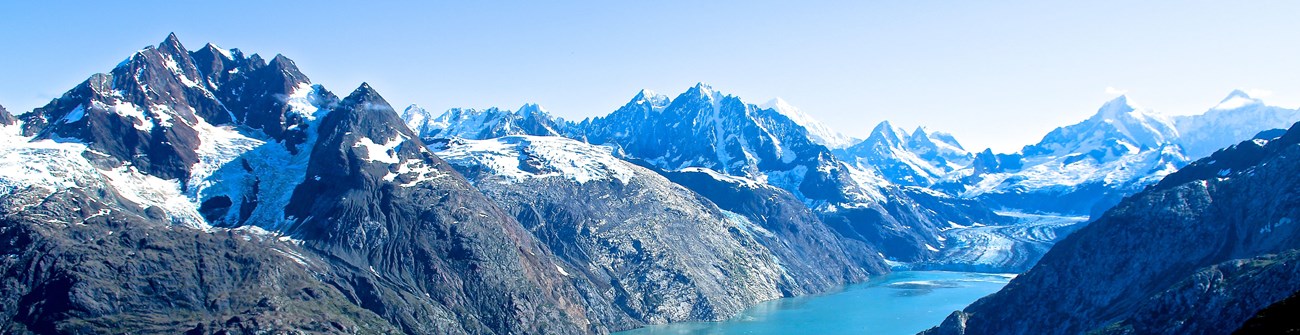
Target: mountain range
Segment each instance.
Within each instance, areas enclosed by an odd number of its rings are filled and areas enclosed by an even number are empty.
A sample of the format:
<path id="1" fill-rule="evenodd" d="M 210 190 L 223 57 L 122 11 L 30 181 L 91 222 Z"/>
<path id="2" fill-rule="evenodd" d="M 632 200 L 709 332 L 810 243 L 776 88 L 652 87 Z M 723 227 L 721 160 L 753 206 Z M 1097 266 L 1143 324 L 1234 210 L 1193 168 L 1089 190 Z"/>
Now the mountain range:
<path id="1" fill-rule="evenodd" d="M 1125 197 L 1150 193 L 1175 181 L 1199 178 L 1220 166 L 1192 160 L 1253 135 L 1300 120 L 1300 110 L 1269 106 L 1238 91 L 1203 115 L 1168 117 L 1151 113 L 1120 97 L 1105 104 L 1094 117 L 1053 131 L 1015 154 L 967 150 L 951 135 L 921 127 L 909 133 L 883 122 L 862 141 L 841 135 L 780 99 L 758 106 L 700 83 L 673 97 L 643 90 L 609 115 L 566 121 L 531 103 L 518 109 L 453 109 L 437 115 L 413 105 L 399 112 L 367 83 L 341 97 L 310 81 L 287 56 L 270 58 L 209 44 L 190 52 L 171 34 L 160 44 L 139 50 L 105 74 L 95 74 L 46 105 L 14 116 L 0 106 L 0 203 L 0 246 L 8 256 L 0 260 L 0 328 L 6 333 L 182 332 L 191 334 L 258 333 L 560 334 L 609 332 L 666 322 L 723 320 L 760 301 L 825 292 L 902 268 L 1016 272 L 1067 257 L 1061 250 L 1107 226 Z M 1285 152 L 1271 137 L 1256 142 L 1263 152 Z M 1245 173 L 1245 163 L 1232 163 L 1228 173 Z M 1040 265 L 1016 283 L 1030 282 Z"/>

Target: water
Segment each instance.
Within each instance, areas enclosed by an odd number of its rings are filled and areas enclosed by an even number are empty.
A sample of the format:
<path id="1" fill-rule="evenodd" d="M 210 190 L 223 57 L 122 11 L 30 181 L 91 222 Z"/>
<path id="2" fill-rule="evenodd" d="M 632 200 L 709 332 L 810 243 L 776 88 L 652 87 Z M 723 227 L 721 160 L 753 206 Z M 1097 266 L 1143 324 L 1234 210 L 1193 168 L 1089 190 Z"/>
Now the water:
<path id="1" fill-rule="evenodd" d="M 963 308 L 978 299 L 1002 288 L 1013 275 L 934 271 L 900 271 L 868 282 L 851 286 L 842 291 L 823 295 L 781 299 L 762 303 L 727 321 L 679 323 L 654 326 L 616 333 L 620 335 L 672 334 L 748 335 L 779 334 L 913 334 L 937 325 L 952 312 Z"/>

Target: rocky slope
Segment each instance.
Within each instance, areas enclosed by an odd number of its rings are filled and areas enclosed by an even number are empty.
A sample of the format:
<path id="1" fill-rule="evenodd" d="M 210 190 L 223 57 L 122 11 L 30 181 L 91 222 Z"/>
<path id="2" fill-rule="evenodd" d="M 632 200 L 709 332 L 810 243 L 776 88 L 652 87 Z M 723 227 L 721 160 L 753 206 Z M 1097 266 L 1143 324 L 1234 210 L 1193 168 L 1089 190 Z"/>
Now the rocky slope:
<path id="1" fill-rule="evenodd" d="M 778 218 L 766 219 L 753 211 L 796 210 L 763 201 L 745 209 L 751 216 L 723 210 L 709 200 L 655 172 L 614 157 L 609 149 L 555 136 L 509 136 L 486 140 L 453 140 L 438 154 L 448 161 L 567 262 L 565 274 L 590 282 L 591 293 L 613 302 L 627 317 L 647 324 L 693 320 L 722 320 L 761 300 L 823 292 L 886 271 L 877 254 L 855 243 L 858 249 L 842 248 L 840 239 L 805 210 L 795 219 Z M 716 194 L 721 200 L 738 202 L 774 194 L 779 190 L 768 186 L 761 192 L 736 190 L 736 194 Z M 812 238 L 823 238 L 819 246 Z"/>
<path id="2" fill-rule="evenodd" d="M 1300 291 L 1300 262 L 1300 230 L 1296 225 L 1300 164 L 1300 126 L 1294 126 L 1279 138 L 1250 140 L 1215 153 L 1165 177 L 1162 181 L 1123 201 L 1094 222 L 1058 243 L 1038 264 L 997 293 L 980 300 L 953 316 L 929 333 L 1010 334 L 1062 334 L 1088 332 L 1154 334 L 1227 333 L 1239 328 L 1257 312 Z"/>

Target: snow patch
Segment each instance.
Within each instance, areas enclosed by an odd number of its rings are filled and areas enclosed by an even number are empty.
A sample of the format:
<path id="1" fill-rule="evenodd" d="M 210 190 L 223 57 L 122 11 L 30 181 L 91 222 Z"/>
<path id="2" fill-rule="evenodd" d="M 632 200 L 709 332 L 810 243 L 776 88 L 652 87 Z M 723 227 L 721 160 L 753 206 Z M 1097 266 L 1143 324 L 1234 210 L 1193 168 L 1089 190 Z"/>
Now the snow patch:
<path id="1" fill-rule="evenodd" d="M 520 181 L 538 178 L 561 177 L 581 183 L 600 180 L 616 180 L 626 184 L 635 174 L 629 163 L 613 157 L 612 148 L 592 145 L 561 137 L 514 135 L 488 140 L 455 140 L 444 150 L 437 152 L 437 155 L 454 164 L 484 167 L 492 173 L 509 181 Z"/>

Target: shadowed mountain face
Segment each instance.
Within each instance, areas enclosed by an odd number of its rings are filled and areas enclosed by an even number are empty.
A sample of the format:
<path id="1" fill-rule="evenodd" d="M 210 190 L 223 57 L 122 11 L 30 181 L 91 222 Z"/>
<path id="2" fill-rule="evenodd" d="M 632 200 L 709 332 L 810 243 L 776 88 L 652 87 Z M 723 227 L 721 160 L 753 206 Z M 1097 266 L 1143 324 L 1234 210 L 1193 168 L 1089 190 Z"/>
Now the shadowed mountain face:
<path id="1" fill-rule="evenodd" d="M 1219 151 L 1176 172 L 1117 205 L 1098 220 L 1057 244 L 1034 268 L 1012 281 L 1007 287 L 959 312 L 931 333 L 1008 334 L 1076 333 L 1085 332 L 1154 334 L 1227 333 L 1239 328 L 1259 311 L 1300 291 L 1300 262 L 1300 231 L 1294 223 L 1297 219 L 1300 164 L 1300 126 L 1294 126 L 1280 137 L 1247 141 Z"/>

